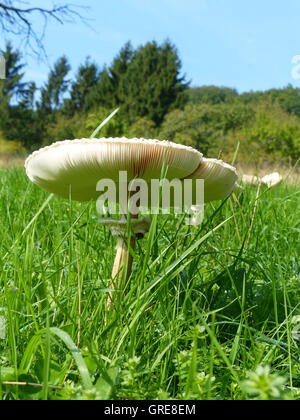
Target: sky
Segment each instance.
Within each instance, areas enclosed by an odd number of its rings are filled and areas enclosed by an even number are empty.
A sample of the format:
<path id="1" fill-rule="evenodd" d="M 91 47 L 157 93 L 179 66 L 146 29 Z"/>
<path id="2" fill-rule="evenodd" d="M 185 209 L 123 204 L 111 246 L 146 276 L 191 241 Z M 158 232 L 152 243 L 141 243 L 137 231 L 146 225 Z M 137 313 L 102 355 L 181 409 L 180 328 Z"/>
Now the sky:
<path id="1" fill-rule="evenodd" d="M 88 56 L 101 67 L 105 64 L 109 65 L 122 47 L 129 39 L 135 48 L 149 41 L 156 40 L 159 44 L 168 39 L 177 47 L 182 63 L 182 72 L 191 86 L 214 85 L 236 88 L 240 92 L 255 90 L 265 90 L 275 87 L 279 88 L 291 84 L 295 87 L 300 87 L 300 57 L 300 0 L 104 0 L 69 0 L 72 4 L 89 6 L 89 10 L 82 10 L 82 14 L 89 20 L 89 26 L 82 23 L 60 25 L 54 21 L 48 24 L 44 43 L 48 58 L 48 63 L 39 62 L 27 54 L 23 57 L 27 64 L 26 73 L 26 80 L 34 80 L 39 87 L 45 82 L 50 68 L 59 57 L 66 54 L 71 64 L 73 77 L 79 65 Z M 27 0 L 30 5 L 48 6 L 52 4 L 51 0 Z M 20 39 L 13 38 L 14 46 L 19 47 Z M 4 39 L 0 37 L 0 48 L 4 47 Z M 41 24 L 37 17 L 35 22 L 37 27 Z M 60 0 L 61 4 L 69 1 Z"/>

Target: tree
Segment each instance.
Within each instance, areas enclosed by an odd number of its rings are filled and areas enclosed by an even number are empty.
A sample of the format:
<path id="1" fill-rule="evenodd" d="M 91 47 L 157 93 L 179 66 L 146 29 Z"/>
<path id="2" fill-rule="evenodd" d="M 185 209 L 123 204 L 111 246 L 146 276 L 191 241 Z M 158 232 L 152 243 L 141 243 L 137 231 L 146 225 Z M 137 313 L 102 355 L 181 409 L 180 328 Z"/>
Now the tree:
<path id="1" fill-rule="evenodd" d="M 294 88 L 291 84 L 286 87 L 281 89 L 270 89 L 264 92 L 260 91 L 256 92 L 246 92 L 238 96 L 238 100 L 243 103 L 250 104 L 259 104 L 268 101 L 275 105 L 277 104 L 284 110 L 290 114 L 294 114 L 300 117 L 300 88 Z"/>
<path id="2" fill-rule="evenodd" d="M 0 52 L 5 58 L 6 62 L 6 79 L 0 81 L 0 128 L 7 140 L 17 140 L 27 145 L 31 142 L 35 142 L 36 134 L 33 128 L 34 127 L 32 106 L 34 99 L 35 87 L 35 83 L 25 83 L 22 81 L 24 74 L 23 70 L 24 66 L 21 54 L 18 50 L 14 50 L 9 42 L 4 51 Z"/>
<path id="3" fill-rule="evenodd" d="M 3 82 L 2 87 L 2 101 L 4 101 L 4 97 L 7 105 L 11 105 L 13 103 L 18 103 L 21 108 L 34 108 L 34 101 L 35 95 L 37 88 L 34 82 L 23 82 L 24 71 L 23 70 L 25 66 L 22 61 L 22 56 L 19 50 L 14 50 L 10 42 L 6 46 L 5 50 L 1 51 L 0 50 L 0 54 L 5 58 L 6 66 L 6 77 Z"/>
<path id="4" fill-rule="evenodd" d="M 274 104 L 267 100 L 256 106 L 255 111 L 255 115 L 252 124 L 241 127 L 239 134 L 239 140 L 241 144 L 240 152 L 244 157 L 249 155 L 250 149 L 257 158 L 265 158 L 267 155 L 269 159 L 277 160 L 277 166 L 280 161 L 286 161 L 296 162 L 299 157 L 300 151 L 300 120 L 296 115 L 292 115 L 282 109 L 279 104 Z"/>
<path id="5" fill-rule="evenodd" d="M 273 103 L 279 104 L 281 108 L 288 112 L 288 113 L 297 115 L 299 118 L 300 114 L 300 89 L 292 87 L 292 85 L 288 85 L 288 86 L 282 89 L 271 89 L 265 93 L 271 98 Z"/>
<path id="6" fill-rule="evenodd" d="M 83 110 L 86 104 L 87 98 L 92 90 L 97 84 L 99 80 L 99 71 L 97 65 L 93 63 L 90 63 L 89 58 L 87 58 L 85 64 L 81 65 L 78 70 L 75 81 L 71 85 L 70 95 L 70 99 L 66 99 L 64 105 L 66 113 L 70 115 L 73 115 L 75 111 Z"/>
<path id="7" fill-rule="evenodd" d="M 130 42 L 127 42 L 121 49 L 118 55 L 114 59 L 112 63 L 109 67 L 104 67 L 99 78 L 99 83 L 87 99 L 87 108 L 90 109 L 101 105 L 109 109 L 115 108 L 125 102 L 126 102 L 126 98 L 123 97 L 120 91 L 121 82 L 125 76 L 129 66 L 134 56 L 134 51 Z"/>
<path id="8" fill-rule="evenodd" d="M 196 87 L 188 89 L 187 93 L 189 98 L 189 101 L 196 104 L 199 103 L 204 103 L 213 105 L 223 103 L 232 103 L 234 99 L 239 95 L 236 90 L 231 88 L 214 86 L 202 86 L 200 87 Z"/>
<path id="9" fill-rule="evenodd" d="M 115 102 L 113 106 L 121 103 L 124 99 L 120 90 L 121 81 L 123 80 L 134 57 L 134 50 L 129 40 L 122 48 L 119 53 L 114 59 L 112 64 L 109 69 L 110 78 L 111 84 L 111 88 L 115 94 Z"/>
<path id="10" fill-rule="evenodd" d="M 168 112 L 177 107 L 182 108 L 187 100 L 185 92 L 188 85 L 184 81 L 185 78 L 180 76 L 181 62 L 178 55 L 177 49 L 168 41 L 159 46 L 154 40 L 134 50 L 128 41 L 115 58 L 110 66 L 104 68 L 101 74 L 98 85 L 88 99 L 88 108 L 93 108 L 100 105 L 110 109 L 121 106 L 121 111 L 119 115 L 126 117 L 130 123 L 134 122 L 136 118 L 145 117 L 157 125 L 161 123 L 164 117 Z"/>
<path id="11" fill-rule="evenodd" d="M 188 103 L 183 110 L 175 110 L 167 114 L 160 128 L 159 139 L 166 139 L 185 144 L 194 147 L 207 156 L 217 158 L 220 151 L 224 152 L 228 152 L 227 141 L 232 132 L 237 130 L 252 123 L 255 117 L 255 112 L 251 107 L 240 104 L 219 104 L 215 105 L 203 104 L 196 104 Z M 231 145 L 231 150 L 235 150 L 237 141 L 234 145 Z"/>
<path id="12" fill-rule="evenodd" d="M 220 143 L 223 135 L 223 130 L 218 124 L 220 117 L 220 113 L 216 110 L 214 106 L 203 104 L 187 104 L 183 110 L 176 109 L 167 114 L 162 125 L 161 126 L 158 138 L 170 140 L 179 143 L 194 147 L 207 156 L 213 157 L 217 157 L 218 155 Z"/>
<path id="13" fill-rule="evenodd" d="M 133 120 L 137 117 L 146 117 L 159 125 L 167 113 L 173 109 L 178 108 L 182 108 L 186 101 L 185 91 L 188 85 L 184 82 L 185 78 L 180 76 L 181 64 L 177 50 L 168 40 L 160 46 L 154 41 L 148 43 L 144 46 L 138 48 L 131 59 L 125 74 L 120 81 L 120 86 L 118 92 L 118 97 L 119 103 L 125 103 L 129 117 Z"/>
<path id="14" fill-rule="evenodd" d="M 45 55 L 45 51 L 43 45 L 43 39 L 45 30 L 49 19 L 51 19 L 61 24 L 74 22 L 78 19 L 85 20 L 76 9 L 76 7 L 70 4 L 58 5 L 60 6 L 53 5 L 53 7 L 49 9 L 40 7 L 24 7 L 24 3 L 29 4 L 21 0 L 0 0 L 0 26 L 2 34 L 10 34 L 17 35 L 23 39 L 30 50 L 39 56 L 41 52 Z M 40 34 L 37 30 L 34 21 L 37 14 L 44 23 L 42 32 Z"/>
<path id="15" fill-rule="evenodd" d="M 21 62 L 22 56 L 18 50 L 13 50 L 11 43 L 7 43 L 5 50 L 0 51 L 0 55 L 4 56 L 6 63 L 6 78 L 3 84 L 3 94 L 9 104 L 12 99 L 18 100 L 23 96 L 26 89 L 26 83 L 22 82 L 22 79 L 24 75 L 23 69 L 25 65 Z"/>
<path id="16" fill-rule="evenodd" d="M 66 57 L 62 55 L 62 57 L 58 59 L 54 65 L 54 68 L 50 71 L 47 82 L 43 88 L 41 88 L 41 99 L 39 105 L 39 110 L 50 112 L 55 109 L 62 105 L 63 101 L 63 94 L 67 91 L 70 81 L 65 79 L 67 76 L 71 68 Z"/>
<path id="17" fill-rule="evenodd" d="M 35 94 L 37 90 L 37 86 L 36 86 L 35 82 L 29 82 L 27 85 L 27 87 L 23 94 L 23 98 L 20 103 L 20 108 L 24 108 L 34 110 L 35 106 Z"/>

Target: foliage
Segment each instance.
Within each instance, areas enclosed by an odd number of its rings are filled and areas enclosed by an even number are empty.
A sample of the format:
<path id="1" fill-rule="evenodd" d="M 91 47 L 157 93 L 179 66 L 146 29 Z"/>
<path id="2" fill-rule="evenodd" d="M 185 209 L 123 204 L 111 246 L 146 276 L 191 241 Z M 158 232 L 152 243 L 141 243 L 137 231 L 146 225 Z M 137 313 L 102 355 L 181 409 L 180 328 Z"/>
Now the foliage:
<path id="1" fill-rule="evenodd" d="M 184 82 L 184 78 L 179 75 L 181 67 L 181 63 L 176 48 L 168 40 L 160 46 L 154 41 L 134 50 L 129 42 L 122 48 L 109 67 L 103 69 L 98 84 L 87 100 L 88 108 L 99 105 L 112 109 L 122 105 L 122 111 L 131 123 L 138 117 L 146 117 L 151 120 L 156 124 L 160 124 L 165 114 L 176 107 L 181 107 L 184 103 L 186 99 L 184 91 L 187 85 Z"/>
<path id="2" fill-rule="evenodd" d="M 23 70 L 22 58 L 20 52 L 13 49 L 10 43 L 8 43 L 5 50 L 0 53 L 3 54 L 6 60 L 6 80 L 0 80 L 0 129 L 7 140 L 17 141 L 22 143 L 26 147 L 30 149 L 33 145 L 39 143 L 39 126 L 36 115 L 33 109 L 34 98 L 36 87 L 34 83 L 24 83 L 22 80 L 24 75 Z"/>
<path id="3" fill-rule="evenodd" d="M 219 152 L 226 150 L 226 134 L 229 132 L 239 128 L 250 121 L 254 113 L 252 109 L 244 105 L 232 105 L 222 104 L 218 105 L 196 104 L 188 104 L 182 111 L 176 110 L 167 115 L 162 125 L 159 133 L 159 137 L 169 139 L 179 143 L 185 144 L 196 148 L 206 155 L 213 157 L 218 157 Z"/>
<path id="4" fill-rule="evenodd" d="M 68 88 L 69 82 L 66 78 L 71 68 L 66 57 L 64 55 L 55 62 L 53 69 L 49 72 L 48 80 L 45 85 L 41 89 L 41 98 L 38 104 L 38 107 L 41 111 L 49 113 L 55 109 L 59 108 L 62 104 L 62 95 L 66 92 Z"/>
<path id="5" fill-rule="evenodd" d="M 278 375 L 271 374 L 269 365 L 264 367 L 260 366 L 259 365 L 255 372 L 249 372 L 247 380 L 244 381 L 242 385 L 245 391 L 248 395 L 256 397 L 260 400 L 273 400 L 284 399 L 284 388 L 283 386 L 286 382 L 285 378 Z"/>
<path id="6" fill-rule="evenodd" d="M 186 87 L 184 81 L 184 77 L 179 76 L 181 65 L 176 48 L 168 41 L 160 46 L 154 41 L 137 49 L 120 83 L 120 94 L 121 100 L 124 104 L 131 121 L 136 117 L 146 117 L 153 121 L 158 125 L 166 114 L 173 109 L 182 107 L 186 100 L 184 92 Z"/>
<path id="7" fill-rule="evenodd" d="M 62 140 L 78 138 L 84 137 L 83 133 L 86 133 L 85 128 L 85 118 L 78 115 L 71 117 L 67 116 L 63 114 L 57 115 L 54 121 L 47 124 L 46 128 L 46 132 L 43 137 L 44 137 L 43 146 L 45 146 L 57 141 L 62 141 Z"/>
<path id="8" fill-rule="evenodd" d="M 86 108 L 89 109 L 100 105 L 109 108 L 115 108 L 124 103 L 124 98 L 121 89 L 121 82 L 125 76 L 134 55 L 134 51 L 130 42 L 127 42 L 121 49 L 109 67 L 104 67 L 100 75 L 99 81 L 87 99 L 87 103 Z"/>
<path id="9" fill-rule="evenodd" d="M 142 138 L 149 138 L 147 139 L 155 138 L 157 137 L 156 132 L 157 134 L 157 130 L 154 122 L 145 117 L 140 117 L 135 120 L 128 128 L 126 132 L 126 136 L 129 138 L 135 138 L 133 137 Z"/>
<path id="10" fill-rule="evenodd" d="M 129 41 L 123 46 L 110 65 L 100 68 L 88 58 L 79 67 L 73 81 L 69 77 L 70 65 L 66 56 L 59 58 L 49 73 L 47 82 L 39 89 L 34 82 L 23 83 L 24 68 L 21 53 L 8 44 L 3 52 L 7 61 L 7 77 L 5 81 L 0 80 L 0 129 L 7 140 L 21 142 L 29 151 L 59 140 L 84 137 L 98 126 L 99 122 L 108 116 L 116 107 L 120 107 L 118 114 L 102 129 L 101 136 L 153 137 L 170 140 L 195 147 L 207 156 L 216 158 L 221 156 L 230 161 L 239 145 L 238 158 L 242 161 L 254 160 L 274 162 L 295 163 L 300 156 L 300 90 L 291 86 L 281 89 L 271 89 L 265 92 L 248 92 L 240 94 L 234 89 L 225 87 L 207 86 L 188 88 L 184 77 L 180 75 L 181 63 L 177 49 L 169 40 L 160 45 L 153 41 L 134 49 Z"/>
<path id="11" fill-rule="evenodd" d="M 14 141 L 7 141 L 5 140 L 3 135 L 0 130 L 0 155 L 3 156 L 8 155 L 12 155 L 19 152 L 24 152 L 24 149 L 21 143 Z"/>
<path id="12" fill-rule="evenodd" d="M 81 111 L 87 107 L 87 100 L 93 89 L 97 84 L 99 80 L 99 72 L 96 64 L 90 62 L 89 58 L 87 58 L 85 63 L 79 67 L 75 80 L 71 85 L 70 94 L 70 98 L 64 100 L 64 112 L 72 116 L 75 112 Z"/>
<path id="13" fill-rule="evenodd" d="M 22 58 L 20 52 L 17 50 L 13 50 L 11 43 L 7 43 L 5 50 L 0 51 L 0 55 L 4 57 L 6 64 L 6 78 L 2 87 L 2 94 L 6 99 L 9 104 L 12 100 L 16 100 L 21 99 L 27 84 L 21 81 L 24 75 L 23 70 L 25 65 L 21 63 Z"/>
<path id="14" fill-rule="evenodd" d="M 91 133 L 99 126 L 99 122 L 104 121 L 111 113 L 114 109 L 109 109 L 99 106 L 97 108 L 87 114 L 85 125 L 85 132 Z M 126 120 L 122 116 L 115 118 L 111 119 L 108 124 L 105 124 L 101 131 L 101 137 L 118 137 L 123 135 L 126 130 L 127 126 Z"/>
<path id="15" fill-rule="evenodd" d="M 251 156 L 256 156 L 261 159 L 269 158 L 269 160 L 287 162 L 294 162 L 299 158 L 300 152 L 300 126 L 298 118 L 294 115 L 290 115 L 286 112 L 278 105 L 272 105 L 269 103 L 259 105 L 255 109 L 255 116 L 252 124 L 243 127 L 235 133 L 234 139 L 240 141 L 240 158 L 245 160 Z M 229 141 L 229 148 L 234 144 L 231 138 Z"/>
<path id="16" fill-rule="evenodd" d="M 213 105 L 201 104 L 189 104 L 182 110 L 175 110 L 167 115 L 159 131 L 159 138 L 164 138 L 195 147 L 207 156 L 217 157 L 221 154 L 227 159 L 231 159 L 239 143 L 239 159 L 246 162 L 251 158 L 255 160 L 269 159 L 269 161 L 294 162 L 298 159 L 300 152 L 300 121 L 296 116 L 288 114 L 279 105 L 275 105 L 268 102 L 263 102 L 257 105 L 246 105 L 237 103 Z"/>
<path id="17" fill-rule="evenodd" d="M 255 103 L 268 101 L 274 104 L 279 105 L 282 109 L 291 114 L 294 114 L 300 117 L 300 88 L 293 88 L 290 84 L 286 87 L 281 89 L 271 89 L 264 92 L 250 92 L 244 93 L 239 96 L 238 100 L 245 103 Z"/>
<path id="18" fill-rule="evenodd" d="M 200 87 L 194 87 L 187 90 L 189 102 L 196 104 L 203 103 L 207 104 L 214 105 L 222 103 L 232 103 L 237 96 L 238 96 L 238 92 L 234 89 L 225 87 L 209 86 L 204 86 Z"/>

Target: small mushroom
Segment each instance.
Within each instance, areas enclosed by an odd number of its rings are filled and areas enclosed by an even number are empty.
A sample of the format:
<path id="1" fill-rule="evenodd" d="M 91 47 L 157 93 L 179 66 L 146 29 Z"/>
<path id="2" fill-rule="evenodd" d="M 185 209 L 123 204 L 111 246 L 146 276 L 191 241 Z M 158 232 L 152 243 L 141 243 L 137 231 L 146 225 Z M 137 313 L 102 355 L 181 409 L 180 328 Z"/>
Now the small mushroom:
<path id="1" fill-rule="evenodd" d="M 113 138 L 66 140 L 41 149 L 31 154 L 25 161 L 26 172 L 30 180 L 42 188 L 61 197 L 81 201 L 98 200 L 99 192 L 96 187 L 100 179 L 109 179 L 119 183 L 119 175 L 122 170 L 127 172 L 127 183 L 137 178 L 142 179 L 149 183 L 154 179 L 160 179 L 163 167 L 167 167 L 166 179 L 204 179 L 204 186 L 205 202 L 222 199 L 229 195 L 233 189 L 237 178 L 236 169 L 219 160 L 213 159 L 205 159 L 200 152 L 190 147 L 165 141 L 140 139 Z M 151 218 L 138 218 L 137 214 L 129 214 L 133 234 L 129 242 L 126 236 L 128 227 L 125 215 L 120 220 L 110 219 L 102 219 L 101 223 L 105 224 L 118 238 L 116 255 L 112 273 L 112 287 L 119 286 L 122 279 L 128 280 L 131 270 L 135 240 L 146 234 L 149 229 L 151 222 Z M 108 303 L 109 308 L 111 301 L 111 294 Z"/>
<path id="2" fill-rule="evenodd" d="M 266 185 L 269 188 L 273 187 L 281 182 L 283 178 L 282 177 L 278 172 L 274 172 L 274 173 L 269 174 L 261 178 L 262 184 Z"/>
<path id="3" fill-rule="evenodd" d="M 258 177 L 254 175 L 243 174 L 242 177 L 242 182 L 246 184 L 253 185 L 251 186 L 256 186 L 260 184 L 261 183 L 261 179 Z"/>
<path id="4" fill-rule="evenodd" d="M 282 181 L 282 177 L 278 172 L 274 172 L 274 173 L 269 174 L 261 178 L 257 176 L 244 174 L 242 177 L 242 181 L 243 183 L 251 185 L 256 186 L 260 185 L 269 188 L 274 187 Z"/>

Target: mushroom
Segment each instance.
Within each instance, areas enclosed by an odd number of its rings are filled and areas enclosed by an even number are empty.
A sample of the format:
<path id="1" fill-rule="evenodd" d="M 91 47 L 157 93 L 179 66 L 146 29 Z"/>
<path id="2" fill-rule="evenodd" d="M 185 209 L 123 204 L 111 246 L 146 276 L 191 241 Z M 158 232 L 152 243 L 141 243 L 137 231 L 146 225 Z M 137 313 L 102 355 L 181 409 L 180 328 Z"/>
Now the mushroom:
<path id="1" fill-rule="evenodd" d="M 204 179 L 204 202 L 206 203 L 211 201 L 224 199 L 231 194 L 238 184 L 236 182 L 238 176 L 235 168 L 228 164 L 220 160 L 215 159 L 203 158 L 201 163 L 193 174 L 188 177 L 190 179 Z M 196 204 L 191 207 L 192 212 L 191 225 L 196 226 L 202 222 L 203 216 L 203 207 Z"/>
<path id="2" fill-rule="evenodd" d="M 278 172 L 274 172 L 274 173 L 269 174 L 261 178 L 262 184 L 266 185 L 269 188 L 273 187 L 281 182 L 283 178 L 282 177 Z"/>
<path id="3" fill-rule="evenodd" d="M 122 181 L 119 174 L 126 171 L 127 176 L 126 185 L 137 178 L 144 179 L 148 184 L 154 179 L 160 179 L 163 168 L 167 167 L 166 179 L 170 180 L 177 179 L 204 179 L 204 186 L 205 202 L 222 199 L 231 193 L 237 179 L 236 169 L 216 159 L 205 159 L 200 152 L 190 147 L 166 141 L 139 139 L 130 139 L 124 138 L 112 138 L 67 140 L 55 143 L 32 153 L 25 161 L 26 173 L 30 180 L 42 188 L 61 197 L 81 201 L 97 200 L 99 196 L 97 189 L 98 182 L 104 179 L 109 179 L 115 182 L 118 189 Z M 120 282 L 124 277 L 125 285 L 129 277 L 132 265 L 132 254 L 134 250 L 136 239 L 143 237 L 149 229 L 152 219 L 145 217 L 139 218 L 137 213 L 128 215 L 133 235 L 127 237 L 128 225 L 125 217 L 127 209 L 125 209 L 122 220 L 106 219 L 100 221 L 118 237 L 116 255 L 112 273 L 112 289 L 116 286 L 120 287 Z M 111 294 L 109 295 L 108 308 L 111 302 Z"/>
<path id="4" fill-rule="evenodd" d="M 260 184 L 265 187 L 269 188 L 273 187 L 278 184 L 282 181 L 282 176 L 277 172 L 273 172 L 275 173 L 268 174 L 261 178 L 257 176 L 244 174 L 242 177 L 242 182 L 248 184 L 255 186 L 257 186 Z"/>
<path id="5" fill-rule="evenodd" d="M 236 169 L 232 166 L 226 163 L 221 160 L 215 159 L 203 158 L 201 162 L 196 171 L 186 178 L 193 179 L 204 179 L 204 202 L 208 202 L 216 200 L 220 200 L 225 198 L 230 195 L 234 188 L 236 181 L 238 177 Z"/>
<path id="6" fill-rule="evenodd" d="M 260 184 L 261 183 L 261 179 L 258 177 L 254 175 L 243 174 L 242 177 L 242 182 L 246 184 L 253 185 L 251 186 L 256 186 Z"/>

